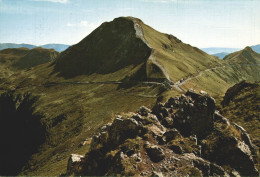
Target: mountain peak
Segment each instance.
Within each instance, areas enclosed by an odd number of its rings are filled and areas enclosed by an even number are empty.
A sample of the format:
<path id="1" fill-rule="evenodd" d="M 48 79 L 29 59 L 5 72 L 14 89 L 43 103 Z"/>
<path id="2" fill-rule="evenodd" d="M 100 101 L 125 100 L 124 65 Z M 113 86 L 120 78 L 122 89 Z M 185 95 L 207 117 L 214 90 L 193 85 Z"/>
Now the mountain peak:
<path id="1" fill-rule="evenodd" d="M 157 31 L 145 24 L 140 19 L 133 17 L 119 17 L 110 22 L 105 22 L 102 24 L 90 34 L 77 44 L 69 48 L 59 56 L 55 64 L 54 72 L 58 72 L 62 76 L 68 78 L 81 75 L 102 74 L 108 74 L 120 71 L 125 71 L 120 76 L 119 80 L 130 81 L 150 80 L 165 81 L 165 80 L 174 81 L 181 79 L 191 73 L 196 73 L 198 68 L 207 68 L 218 61 L 213 57 L 208 55 L 197 48 L 196 48 L 184 43 L 172 35 L 161 33 Z"/>
<path id="2" fill-rule="evenodd" d="M 260 62 L 260 54 L 256 53 L 251 47 L 248 46 L 243 49 L 237 52 L 232 53 L 228 55 L 223 59 L 227 61 L 230 63 L 234 64 L 259 64 Z"/>
<path id="3" fill-rule="evenodd" d="M 251 47 L 247 46 L 243 49 L 243 51 L 247 51 L 254 52 Z"/>
<path id="4" fill-rule="evenodd" d="M 90 34 L 77 44 L 64 51 L 57 60 L 55 70 L 59 72 L 66 77 L 73 77 L 79 75 L 89 75 L 95 73 L 101 74 L 105 74 L 112 73 L 129 66 L 136 67 L 141 64 L 144 63 L 151 53 L 151 48 L 140 39 L 137 35 L 134 22 L 135 19 L 131 17 L 119 17 L 110 22 L 106 22 L 101 25 Z"/>

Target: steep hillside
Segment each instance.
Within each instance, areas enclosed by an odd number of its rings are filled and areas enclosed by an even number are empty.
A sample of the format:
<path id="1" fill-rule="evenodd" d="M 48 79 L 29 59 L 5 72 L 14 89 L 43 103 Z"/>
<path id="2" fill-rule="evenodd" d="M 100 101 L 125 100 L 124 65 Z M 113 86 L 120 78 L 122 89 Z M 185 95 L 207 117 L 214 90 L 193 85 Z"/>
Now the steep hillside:
<path id="1" fill-rule="evenodd" d="M 248 47 L 247 47 L 242 50 L 231 54 L 230 54 L 225 57 L 224 56 L 224 60 L 230 64 L 260 64 L 260 54 L 259 54 L 252 50 L 252 48 Z"/>
<path id="2" fill-rule="evenodd" d="M 260 83 L 249 83 L 244 81 L 237 84 L 236 84 L 232 87 L 228 89 L 225 95 L 221 104 L 222 104 L 222 108 L 221 110 L 222 114 L 229 118 L 232 122 L 236 122 L 239 125 L 243 126 L 245 129 L 250 135 L 252 139 L 252 142 L 257 145 L 258 149 L 260 148 L 260 117 L 259 113 L 260 107 Z M 260 156 L 258 153 L 258 169 L 260 169 Z"/>
<path id="3" fill-rule="evenodd" d="M 55 69 L 60 72 L 62 76 L 68 77 L 72 77 L 83 74 L 88 75 L 95 73 L 104 74 L 112 73 L 131 65 L 133 69 L 139 65 L 143 65 L 151 53 L 151 49 L 139 38 L 136 35 L 133 22 L 124 18 L 118 18 L 113 21 L 108 23 L 104 23 L 79 43 L 71 47 L 67 50 L 63 52 L 57 60 L 56 64 Z M 145 77 L 145 73 L 142 73 L 143 77 Z"/>
<path id="4" fill-rule="evenodd" d="M 250 47 L 246 47 L 246 48 L 240 51 L 230 54 L 225 57 L 221 66 L 215 67 L 212 68 L 199 73 L 191 77 L 186 81 L 182 82 L 182 88 L 187 89 L 192 88 L 200 90 L 205 90 L 211 94 L 220 98 L 222 97 L 221 94 L 224 94 L 228 88 L 235 84 L 240 82 L 243 80 L 247 80 L 253 82 L 260 81 L 260 54 L 253 51 Z"/>
<path id="5" fill-rule="evenodd" d="M 111 22 L 105 22 L 88 36 L 79 43 L 71 47 L 60 55 L 56 62 L 55 69 L 62 76 L 69 78 L 81 75 L 90 75 L 94 73 L 103 74 L 111 73 L 127 67 L 131 69 L 125 76 L 127 79 L 138 80 L 142 80 L 167 79 L 174 82 L 193 73 L 195 73 L 208 67 L 217 65 L 220 61 L 212 56 L 206 54 L 198 49 L 183 43 L 172 35 L 164 34 L 159 32 L 144 24 L 141 20 L 131 17 L 121 18 L 116 19 Z"/>

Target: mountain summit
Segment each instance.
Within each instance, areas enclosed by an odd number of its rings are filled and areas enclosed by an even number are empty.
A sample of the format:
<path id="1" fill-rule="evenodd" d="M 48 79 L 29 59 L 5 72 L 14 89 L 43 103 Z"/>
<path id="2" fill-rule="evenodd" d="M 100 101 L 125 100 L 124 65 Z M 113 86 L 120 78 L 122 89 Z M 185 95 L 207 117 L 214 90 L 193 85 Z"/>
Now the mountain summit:
<path id="1" fill-rule="evenodd" d="M 247 46 L 244 49 L 234 53 L 232 53 L 228 55 L 223 59 L 231 64 L 259 64 L 260 62 L 260 54 L 256 53 L 252 48 Z"/>
<path id="2" fill-rule="evenodd" d="M 60 57 L 56 60 L 55 71 L 66 77 L 74 77 L 80 75 L 90 75 L 94 73 L 103 74 L 113 73 L 123 69 L 129 68 L 124 73 L 124 77 L 131 80 L 166 80 L 175 81 L 180 79 L 191 73 L 195 73 L 199 70 L 202 70 L 218 62 L 216 58 L 209 55 L 198 49 L 184 43 L 175 37 L 171 35 L 161 33 L 146 25 L 139 19 L 131 17 L 119 17 L 110 22 L 105 22 L 80 42 L 61 53 Z"/>

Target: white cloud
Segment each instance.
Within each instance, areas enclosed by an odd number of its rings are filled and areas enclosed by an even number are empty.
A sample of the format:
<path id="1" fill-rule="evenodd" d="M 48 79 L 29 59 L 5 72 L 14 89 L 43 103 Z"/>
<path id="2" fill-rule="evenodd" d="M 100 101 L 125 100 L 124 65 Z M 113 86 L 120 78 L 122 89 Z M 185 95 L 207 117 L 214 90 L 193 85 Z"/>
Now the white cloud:
<path id="1" fill-rule="evenodd" d="M 57 3 L 67 3 L 70 1 L 68 0 L 30 0 L 33 1 L 43 1 Z"/>
<path id="2" fill-rule="evenodd" d="M 69 22 L 68 22 L 66 26 L 68 27 L 72 27 L 76 25 L 74 24 L 73 24 Z"/>
<path id="3" fill-rule="evenodd" d="M 97 25 L 93 23 L 88 23 L 90 22 L 83 20 L 85 21 L 82 21 L 74 23 L 69 22 L 65 25 L 68 27 L 83 27 L 87 28 L 91 30 L 95 29 L 97 26 Z"/>
<path id="4" fill-rule="evenodd" d="M 88 26 L 89 25 L 87 21 L 81 21 L 80 24 L 80 26 Z"/>

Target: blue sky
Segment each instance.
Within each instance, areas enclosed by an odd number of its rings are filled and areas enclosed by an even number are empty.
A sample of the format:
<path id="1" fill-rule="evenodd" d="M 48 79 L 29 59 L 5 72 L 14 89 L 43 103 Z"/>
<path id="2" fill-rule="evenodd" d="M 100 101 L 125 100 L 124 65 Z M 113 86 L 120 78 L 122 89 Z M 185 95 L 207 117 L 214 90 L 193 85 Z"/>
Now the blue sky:
<path id="1" fill-rule="evenodd" d="M 119 16 L 133 16 L 142 19 L 145 23 L 162 32 L 168 33 L 172 34 L 186 43 L 199 47 L 238 47 L 240 48 L 251 45 L 260 44 L 260 0 L 0 0 L 0 43 L 4 43 L 8 42 L 15 43 L 26 43 L 40 45 L 50 43 L 55 43 L 74 44 L 78 42 L 86 36 L 104 21 L 110 21 Z"/>

